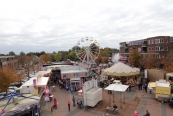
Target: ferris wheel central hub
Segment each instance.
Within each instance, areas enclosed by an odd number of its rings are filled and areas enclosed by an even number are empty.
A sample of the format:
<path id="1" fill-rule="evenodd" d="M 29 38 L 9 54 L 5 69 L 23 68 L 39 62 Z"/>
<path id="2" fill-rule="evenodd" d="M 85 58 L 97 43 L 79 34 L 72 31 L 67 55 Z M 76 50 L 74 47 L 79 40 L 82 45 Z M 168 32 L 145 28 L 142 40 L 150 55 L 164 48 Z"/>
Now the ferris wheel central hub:
<path id="1" fill-rule="evenodd" d="M 85 52 L 89 52 L 90 48 L 89 50 L 89 47 L 85 47 L 84 50 L 85 48 Z"/>

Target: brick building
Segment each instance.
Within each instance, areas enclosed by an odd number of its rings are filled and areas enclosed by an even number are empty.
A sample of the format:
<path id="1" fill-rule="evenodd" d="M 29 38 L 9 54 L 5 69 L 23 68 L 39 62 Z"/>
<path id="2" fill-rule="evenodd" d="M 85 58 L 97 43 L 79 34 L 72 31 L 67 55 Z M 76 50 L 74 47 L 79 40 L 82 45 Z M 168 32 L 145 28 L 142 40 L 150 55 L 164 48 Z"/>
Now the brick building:
<path id="1" fill-rule="evenodd" d="M 18 60 L 14 57 L 16 56 L 0 56 L 0 68 L 5 68 L 6 67 L 12 69 L 17 69 L 18 65 Z"/>
<path id="2" fill-rule="evenodd" d="M 122 56 L 126 56 L 132 51 L 135 49 L 137 49 L 141 54 L 143 58 L 145 58 L 147 54 L 154 54 L 156 58 L 161 58 L 161 56 L 166 55 L 171 51 L 173 51 L 173 37 L 167 36 L 155 36 L 157 37 L 152 37 L 144 39 L 134 41 L 126 42 L 121 42 L 120 45 L 120 55 Z"/>

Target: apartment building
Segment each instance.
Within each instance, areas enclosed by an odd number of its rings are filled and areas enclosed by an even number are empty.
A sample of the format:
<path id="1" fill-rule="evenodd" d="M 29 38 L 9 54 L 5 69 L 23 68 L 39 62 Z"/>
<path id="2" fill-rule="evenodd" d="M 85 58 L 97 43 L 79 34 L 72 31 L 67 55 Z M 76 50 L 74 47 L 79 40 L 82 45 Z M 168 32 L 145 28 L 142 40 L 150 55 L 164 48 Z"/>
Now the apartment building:
<path id="1" fill-rule="evenodd" d="M 129 56 L 127 55 L 131 52 L 135 49 L 136 49 L 142 54 L 143 58 L 146 57 L 147 54 L 154 54 L 156 58 L 160 58 L 161 56 L 166 54 L 170 51 L 173 51 L 173 37 L 167 36 L 155 36 L 157 37 L 152 37 L 144 39 L 134 41 L 126 42 L 121 42 L 120 45 L 120 55 L 123 56 Z"/>
<path id="2" fill-rule="evenodd" d="M 6 67 L 12 69 L 17 69 L 18 65 L 18 60 L 14 57 L 16 56 L 0 56 L 0 68 L 5 68 Z"/>

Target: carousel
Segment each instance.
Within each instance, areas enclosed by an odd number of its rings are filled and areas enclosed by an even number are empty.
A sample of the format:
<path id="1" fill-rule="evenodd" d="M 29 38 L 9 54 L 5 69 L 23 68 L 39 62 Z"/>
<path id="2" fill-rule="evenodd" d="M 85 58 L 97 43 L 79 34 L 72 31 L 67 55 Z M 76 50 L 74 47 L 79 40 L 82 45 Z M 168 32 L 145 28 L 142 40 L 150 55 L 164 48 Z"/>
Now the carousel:
<path id="1" fill-rule="evenodd" d="M 102 71 L 102 74 L 107 76 L 110 77 L 107 82 L 107 88 L 106 86 L 105 90 L 113 91 L 111 92 L 115 93 L 113 92 L 118 91 L 120 92 L 120 101 L 121 103 L 122 104 L 122 100 L 121 100 L 122 98 L 121 97 L 123 92 L 124 104 L 125 102 L 125 93 L 127 89 L 130 86 L 128 85 L 132 86 L 136 84 L 134 83 L 137 83 L 137 79 L 133 76 L 139 75 L 140 74 L 140 70 L 137 68 L 133 68 L 121 62 L 119 62 L 113 65 L 113 66 Z M 114 94 L 113 95 L 113 102 L 115 102 L 114 99 Z M 109 97 L 109 101 L 111 105 L 111 101 Z M 122 105 L 120 107 L 121 109 L 122 107 Z"/>

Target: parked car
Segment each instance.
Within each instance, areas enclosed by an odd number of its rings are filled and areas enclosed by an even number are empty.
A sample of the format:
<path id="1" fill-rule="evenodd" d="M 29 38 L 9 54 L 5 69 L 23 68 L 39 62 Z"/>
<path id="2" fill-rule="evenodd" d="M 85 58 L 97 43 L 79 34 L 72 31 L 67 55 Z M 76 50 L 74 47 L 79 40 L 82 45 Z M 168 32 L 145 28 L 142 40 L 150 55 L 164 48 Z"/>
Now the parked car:
<path id="1" fill-rule="evenodd" d="M 2 92 L 0 94 L 1 97 L 8 95 L 10 92 L 9 93 L 8 91 L 6 95 L 6 92 Z"/>
<path id="2" fill-rule="evenodd" d="M 19 87 L 23 84 L 19 82 L 15 82 L 10 84 L 12 86 L 14 86 Z"/>
<path id="3" fill-rule="evenodd" d="M 0 99 L 4 97 L 3 95 L 1 96 L 0 94 Z"/>
<path id="4" fill-rule="evenodd" d="M 11 93 L 11 92 L 15 92 L 15 90 L 13 89 L 8 89 L 8 92 Z"/>
<path id="5" fill-rule="evenodd" d="M 19 88 L 15 86 L 14 86 L 10 86 L 9 89 L 13 89 L 14 90 Z"/>

